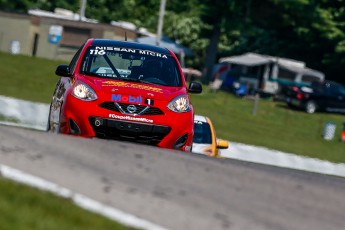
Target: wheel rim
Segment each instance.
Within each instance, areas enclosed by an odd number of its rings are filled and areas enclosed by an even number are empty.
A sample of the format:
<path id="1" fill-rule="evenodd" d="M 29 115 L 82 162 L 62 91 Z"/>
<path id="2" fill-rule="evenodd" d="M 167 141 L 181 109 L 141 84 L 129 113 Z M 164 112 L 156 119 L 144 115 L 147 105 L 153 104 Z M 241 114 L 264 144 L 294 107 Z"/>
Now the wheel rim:
<path id="1" fill-rule="evenodd" d="M 316 106 L 314 102 L 308 102 L 306 106 L 306 109 L 307 113 L 314 113 L 316 109 Z"/>

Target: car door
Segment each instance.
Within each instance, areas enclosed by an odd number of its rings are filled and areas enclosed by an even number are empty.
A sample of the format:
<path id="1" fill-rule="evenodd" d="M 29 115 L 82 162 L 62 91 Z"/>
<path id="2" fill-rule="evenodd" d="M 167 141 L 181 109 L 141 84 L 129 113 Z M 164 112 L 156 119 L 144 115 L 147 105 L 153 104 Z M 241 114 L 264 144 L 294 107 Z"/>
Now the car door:
<path id="1" fill-rule="evenodd" d="M 339 109 L 340 112 L 345 112 L 345 87 L 340 85 L 339 86 L 338 88 L 337 86 L 337 94 L 336 98 L 337 97 L 335 102 L 336 104 L 336 108 Z"/>
<path id="2" fill-rule="evenodd" d="M 328 110 L 338 112 L 345 112 L 345 87 L 339 84 L 330 84 L 327 88 L 328 99 L 327 108 Z"/>

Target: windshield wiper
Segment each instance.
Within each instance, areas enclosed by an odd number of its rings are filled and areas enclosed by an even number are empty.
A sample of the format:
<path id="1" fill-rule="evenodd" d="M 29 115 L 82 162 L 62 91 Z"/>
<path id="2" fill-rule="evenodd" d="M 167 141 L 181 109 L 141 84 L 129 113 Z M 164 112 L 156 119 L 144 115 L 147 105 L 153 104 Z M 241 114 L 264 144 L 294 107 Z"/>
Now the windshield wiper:
<path id="1" fill-rule="evenodd" d="M 106 61 L 115 74 L 116 76 L 120 78 L 121 76 L 116 68 L 111 61 L 107 55 L 105 55 L 103 56 Z"/>

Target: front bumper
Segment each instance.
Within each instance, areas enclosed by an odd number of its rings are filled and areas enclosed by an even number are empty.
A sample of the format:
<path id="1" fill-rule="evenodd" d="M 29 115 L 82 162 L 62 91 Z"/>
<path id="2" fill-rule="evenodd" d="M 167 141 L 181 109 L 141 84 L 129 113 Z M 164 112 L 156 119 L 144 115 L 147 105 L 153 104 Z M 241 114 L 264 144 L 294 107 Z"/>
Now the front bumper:
<path id="1" fill-rule="evenodd" d="M 87 102 L 81 101 L 73 97 L 69 97 L 63 108 L 63 115 L 62 119 L 63 125 L 62 133 L 77 135 L 87 137 L 95 137 L 115 139 L 133 141 L 157 146 L 165 148 L 176 149 L 187 151 L 191 150 L 193 135 L 193 130 L 194 124 L 192 111 L 185 113 L 176 113 L 169 110 L 164 106 L 155 106 L 161 109 L 162 113 L 152 110 L 151 115 L 133 116 L 116 111 L 112 108 L 104 106 L 104 103 L 98 102 Z M 78 127 L 80 133 L 70 132 Z"/>

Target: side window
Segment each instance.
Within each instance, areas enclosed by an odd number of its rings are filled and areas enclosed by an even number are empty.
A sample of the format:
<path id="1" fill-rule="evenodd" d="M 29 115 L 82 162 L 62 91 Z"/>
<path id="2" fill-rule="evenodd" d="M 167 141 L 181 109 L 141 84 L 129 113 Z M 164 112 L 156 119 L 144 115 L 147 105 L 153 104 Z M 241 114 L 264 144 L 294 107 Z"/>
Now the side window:
<path id="1" fill-rule="evenodd" d="M 75 70 L 77 61 L 84 46 L 83 44 L 78 50 L 77 52 L 72 59 L 69 65 L 70 72 L 73 73 Z"/>
<path id="2" fill-rule="evenodd" d="M 289 70 L 284 68 L 280 68 L 279 70 L 278 79 L 289 81 L 295 81 L 296 77 L 296 73 L 293 72 Z"/>
<path id="3" fill-rule="evenodd" d="M 329 91 L 328 91 L 330 95 L 336 95 L 340 94 L 340 87 L 338 85 L 330 84 L 329 89 Z"/>
<path id="4" fill-rule="evenodd" d="M 302 82 L 309 83 L 317 81 L 319 81 L 319 78 L 315 77 L 316 76 L 307 75 L 303 75 L 301 79 Z"/>

